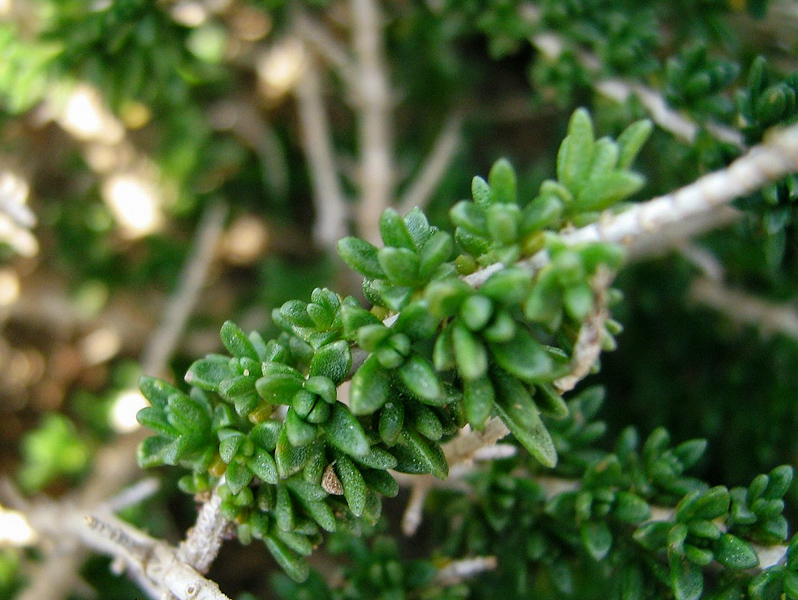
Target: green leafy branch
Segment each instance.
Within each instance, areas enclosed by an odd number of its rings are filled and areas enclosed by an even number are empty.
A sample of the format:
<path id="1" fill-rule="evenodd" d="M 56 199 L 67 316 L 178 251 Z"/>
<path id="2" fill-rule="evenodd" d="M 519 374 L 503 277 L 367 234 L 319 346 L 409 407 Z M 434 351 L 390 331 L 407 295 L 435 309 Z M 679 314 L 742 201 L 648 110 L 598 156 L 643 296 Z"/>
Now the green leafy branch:
<path id="1" fill-rule="evenodd" d="M 448 465 L 440 444 L 468 423 L 479 430 L 494 411 L 537 460 L 552 467 L 558 456 L 540 413 L 564 417 L 568 410 L 552 383 L 571 371 L 569 357 L 581 326 L 596 302 L 589 282 L 602 264 L 617 268 L 622 254 L 602 243 L 565 248 L 555 232 L 576 218 L 596 219 L 595 211 L 630 196 L 643 181 L 626 170 L 651 128 L 646 122 L 632 126 L 616 142 L 607 137 L 596 142 L 587 112 L 576 112 L 558 159 L 560 180 L 543 183 L 540 194 L 522 209 L 517 204 L 515 174 L 506 160 L 495 164 L 487 181 L 474 179 L 472 201 L 452 208 L 455 237 L 463 253 L 451 260 L 455 245 L 450 235 L 431 226 L 417 208 L 404 217 L 389 209 L 380 218 L 381 250 L 358 238 L 345 238 L 338 247 L 347 265 L 366 277 L 363 291 L 376 307 L 370 311 L 325 289 L 315 290 L 310 302 L 290 301 L 274 312 L 274 321 L 285 333 L 268 343 L 255 333 L 248 335 L 228 321 L 220 333 L 229 355 L 211 355 L 193 364 L 186 374 L 190 394 L 156 379 L 143 378 L 142 390 L 153 406 L 139 412 L 139 420 L 159 434 L 142 443 L 139 456 L 141 465 L 180 464 L 193 472 L 180 480 L 181 489 L 192 494 L 218 487 L 223 517 L 237 522 L 241 541 L 260 538 L 291 577 L 301 580 L 308 575 L 304 559 L 320 541 L 320 532 L 352 529 L 355 516 L 374 523 L 380 514 L 380 496 L 394 496 L 399 488 L 387 470 L 447 477 Z M 482 263 L 509 262 L 545 246 L 552 257 L 551 266 L 537 275 L 511 266 L 502 267 L 475 290 L 459 277 Z M 349 405 L 337 399 L 337 386 L 351 376 Z M 353 368 L 353 348 L 365 353 L 365 360 Z M 390 310 L 397 316 L 384 322 Z M 275 407 L 286 406 L 282 417 Z"/>

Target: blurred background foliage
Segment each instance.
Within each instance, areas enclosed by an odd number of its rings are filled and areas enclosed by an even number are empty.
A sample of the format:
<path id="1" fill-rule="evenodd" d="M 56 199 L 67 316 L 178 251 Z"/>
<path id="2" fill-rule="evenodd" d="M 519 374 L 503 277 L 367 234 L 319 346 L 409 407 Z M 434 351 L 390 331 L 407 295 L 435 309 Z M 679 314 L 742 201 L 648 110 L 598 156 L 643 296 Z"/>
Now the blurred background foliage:
<path id="1" fill-rule="evenodd" d="M 324 47 L 350 49 L 353 4 L 339 1 L 217 0 L 0 0 L 0 469 L 29 493 L 65 494 L 82 480 L 98 447 L 137 426 L 131 419 L 142 400 L 136 389 L 142 354 L 178 281 L 195 232 L 209 207 L 223 202 L 228 212 L 203 293 L 165 375 L 173 379 L 195 358 L 219 348 L 218 325 L 229 317 L 246 329 L 274 332 L 270 310 L 291 298 L 307 299 L 317 285 L 357 294 L 359 288 L 312 226 L 320 212 L 312 182 L 297 91 L 311 64 L 321 65 L 321 92 L 347 208 L 361 200 L 358 97 L 349 74 Z M 495 159 L 506 155 L 517 168 L 520 198 L 534 197 L 541 181 L 553 174 L 557 147 L 574 108 L 588 106 L 601 134 L 617 135 L 632 120 L 647 117 L 646 107 L 634 93 L 621 102 L 602 91 L 602 82 L 618 80 L 649 86 L 700 127 L 690 143 L 658 128 L 635 166 L 649 179 L 639 199 L 667 192 L 729 162 L 773 125 L 793 121 L 798 113 L 798 7 L 791 0 L 541 0 L 386 0 L 379 3 L 392 119 L 393 194 L 407 193 L 446 124 L 455 117 L 456 144 L 425 206 L 433 224 L 446 228 L 448 208 L 467 196 L 472 175 L 485 174 Z M 613 314 L 625 327 L 616 351 L 603 357 L 601 373 L 588 381 L 607 386 L 603 417 L 612 438 L 630 424 L 645 435 L 662 425 L 676 442 L 698 437 L 709 439 L 708 452 L 694 472 L 712 484 L 741 485 L 778 464 L 795 464 L 798 451 L 798 240 L 793 218 L 798 182 L 794 176 L 738 202 L 742 217 L 697 241 L 712 266 L 721 265 L 724 284 L 786 310 L 786 322 L 753 322 L 713 309 L 695 289 L 705 273 L 693 252 L 669 250 L 637 258 L 617 279 L 625 297 Z M 268 586 L 262 549 L 228 545 L 210 575 L 226 590 L 260 593 Z M 168 476 L 158 496 L 130 517 L 159 535 L 175 537 L 191 524 L 193 511 Z M 446 545 L 439 531 L 423 528 L 417 540 L 377 541 L 379 552 L 394 557 L 432 555 Z M 11 597 L 24 577 L 18 552 L 0 549 L 0 597 Z M 94 561 L 84 573 L 102 598 L 135 598 Z M 380 531 L 396 533 L 406 493 L 389 503 Z M 290 598 L 325 598 L 276 581 L 276 590 Z M 368 570 L 366 546 L 357 546 L 353 573 Z M 712 134 L 713 125 L 737 132 L 739 145 Z M 344 221 L 349 232 L 364 234 L 352 209 Z M 351 597 L 376 597 L 373 588 L 360 583 Z M 788 513 L 796 522 L 798 494 L 788 494 Z M 317 566 L 327 572 L 339 557 L 324 556 Z M 541 597 L 569 595 L 542 584 Z M 490 597 L 490 587 L 476 586 L 472 597 Z"/>

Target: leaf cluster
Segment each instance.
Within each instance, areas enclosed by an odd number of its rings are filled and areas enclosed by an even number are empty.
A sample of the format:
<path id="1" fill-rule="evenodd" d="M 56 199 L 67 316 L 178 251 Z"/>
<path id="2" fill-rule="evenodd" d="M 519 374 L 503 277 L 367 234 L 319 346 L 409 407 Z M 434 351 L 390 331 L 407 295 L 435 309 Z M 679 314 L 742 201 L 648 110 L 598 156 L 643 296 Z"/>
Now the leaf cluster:
<path id="1" fill-rule="evenodd" d="M 556 447 L 540 415 L 565 418 L 569 409 L 552 383 L 570 371 L 570 356 L 578 330 L 598 302 L 589 283 L 602 265 L 615 268 L 623 256 L 612 246 L 597 244 L 568 249 L 550 228 L 582 213 L 603 208 L 625 197 L 643 181 L 626 170 L 648 133 L 648 123 L 634 124 L 616 143 L 608 138 L 594 141 L 589 115 L 578 110 L 559 156 L 558 172 L 564 183 L 550 182 L 559 192 L 543 193 L 522 209 L 517 205 L 515 172 L 506 160 L 496 163 L 487 181 L 474 178 L 474 202 L 461 202 L 450 211 L 461 255 L 454 260 L 453 236 L 432 226 L 418 208 L 402 217 L 389 208 L 380 218 L 381 249 L 352 236 L 339 243 L 340 257 L 364 278 L 364 293 L 376 305 L 371 311 L 326 289 L 315 289 L 309 302 L 290 300 L 274 311 L 273 318 L 284 334 L 268 342 L 255 332 L 248 335 L 230 321 L 223 325 L 220 338 L 230 355 L 214 354 L 193 363 L 184 379 L 194 388 L 187 394 L 157 379 L 143 378 L 140 388 L 153 405 L 139 412 L 139 421 L 159 434 L 143 442 L 138 459 L 143 466 L 181 465 L 193 471 L 180 482 L 184 491 L 197 494 L 219 485 L 224 515 L 237 522 L 239 539 L 261 538 L 285 570 L 299 581 L 308 575 L 305 558 L 320 541 L 320 532 L 347 529 L 355 516 L 374 522 L 380 514 L 380 495 L 395 496 L 398 486 L 387 470 L 447 477 L 448 466 L 441 444 L 467 423 L 478 429 L 495 413 L 539 462 L 550 467 L 557 463 Z M 514 261 L 528 237 L 536 235 L 551 254 L 551 264 L 538 274 L 504 264 L 476 290 L 457 275 L 478 265 Z M 338 399 L 338 386 L 351 377 L 348 404 Z"/>

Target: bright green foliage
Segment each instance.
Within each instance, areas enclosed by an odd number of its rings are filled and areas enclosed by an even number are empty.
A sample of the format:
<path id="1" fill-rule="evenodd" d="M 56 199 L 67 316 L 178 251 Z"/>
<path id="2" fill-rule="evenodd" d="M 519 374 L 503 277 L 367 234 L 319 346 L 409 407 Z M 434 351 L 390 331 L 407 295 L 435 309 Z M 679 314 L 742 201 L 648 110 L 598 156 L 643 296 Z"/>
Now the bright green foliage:
<path id="1" fill-rule="evenodd" d="M 18 476 L 20 485 L 28 493 L 37 492 L 60 477 L 77 477 L 89 467 L 90 450 L 87 444 L 77 433 L 74 426 L 67 418 L 57 414 L 51 414 L 46 416 L 38 428 L 28 434 L 21 445 L 23 464 Z"/>
<path id="2" fill-rule="evenodd" d="M 430 225 L 418 208 L 402 217 L 389 208 L 380 219 L 380 232 L 386 247 L 378 248 L 356 237 L 340 241 L 339 254 L 350 267 L 366 277 L 363 291 L 378 307 L 370 311 L 326 289 L 313 290 L 310 303 L 292 300 L 273 312 L 273 320 L 285 333 L 267 343 L 256 332 L 248 335 L 230 321 L 221 326 L 221 340 L 231 356 L 211 355 L 192 364 L 184 379 L 194 388 L 188 395 L 154 378 L 143 378 L 140 387 L 153 406 L 140 411 L 138 420 L 159 434 L 141 444 L 140 465 L 179 464 L 194 472 L 180 480 L 182 489 L 193 494 L 221 485 L 224 515 L 238 523 L 240 539 L 262 538 L 280 565 L 298 581 L 308 576 L 304 558 L 317 543 L 320 530 L 335 531 L 344 526 L 336 515 L 347 514 L 374 522 L 380 514 L 379 494 L 396 494 L 396 485 L 386 469 L 446 478 L 449 467 L 440 445 L 468 422 L 479 430 L 493 413 L 503 420 L 515 437 L 543 466 L 557 465 L 557 447 L 540 415 L 566 418 L 568 409 L 552 382 L 570 372 L 570 352 L 580 325 L 595 310 L 595 295 L 590 283 L 600 267 L 616 268 L 623 256 L 613 247 L 599 244 L 568 249 L 550 229 L 560 226 L 563 208 L 572 215 L 574 208 L 551 195 L 539 197 L 522 210 L 518 207 L 516 173 L 505 159 L 495 163 L 487 180 L 473 179 L 474 202 L 462 202 L 450 211 L 465 262 L 512 262 L 521 256 L 521 244 L 531 236 L 541 236 L 552 262 L 537 276 L 521 267 L 507 266 L 494 273 L 476 290 L 458 277 L 452 237 Z M 648 134 L 649 127 L 641 122 L 628 129 L 605 158 L 602 140 L 594 144 L 590 117 L 577 110 L 557 168 L 572 190 L 582 184 L 597 188 L 592 175 L 623 174 Z M 351 376 L 349 405 L 338 401 L 336 387 Z M 626 195 L 603 193 L 601 208 Z M 380 321 L 381 308 L 398 312 L 391 320 Z"/>

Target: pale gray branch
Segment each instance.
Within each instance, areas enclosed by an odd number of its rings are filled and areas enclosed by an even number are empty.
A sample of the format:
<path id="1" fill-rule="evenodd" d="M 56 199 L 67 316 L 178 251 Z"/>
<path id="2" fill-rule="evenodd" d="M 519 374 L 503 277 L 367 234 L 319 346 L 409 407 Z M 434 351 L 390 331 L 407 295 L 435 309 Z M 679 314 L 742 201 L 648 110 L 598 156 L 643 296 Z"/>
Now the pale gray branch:
<path id="1" fill-rule="evenodd" d="M 693 281 L 690 287 L 689 296 L 693 301 L 704 305 L 721 313 L 733 321 L 758 327 L 765 336 L 780 333 L 798 341 L 798 312 L 792 305 L 781 305 L 766 301 L 741 291 L 731 289 L 720 282 L 706 277 L 702 277 Z"/>
<path id="2" fill-rule="evenodd" d="M 428 156 L 425 160 L 419 173 L 410 185 L 397 206 L 398 212 L 403 215 L 416 206 L 424 207 L 432 195 L 451 164 L 461 145 L 462 141 L 461 131 L 463 120 L 462 114 L 456 112 L 449 116 Z"/>
<path id="3" fill-rule="evenodd" d="M 358 141 L 359 155 L 358 178 L 360 194 L 357 210 L 358 231 L 360 236 L 374 244 L 379 238 L 378 218 L 391 203 L 394 183 L 394 168 L 392 152 L 391 115 L 391 96 L 384 54 L 382 35 L 382 17 L 376 0 L 349 0 L 349 10 L 352 23 L 357 75 L 356 88 L 352 90 L 358 121 Z"/>
<path id="4" fill-rule="evenodd" d="M 308 54 L 306 68 L 294 91 L 297 100 L 298 112 L 301 128 L 303 149 L 305 154 L 313 190 L 314 203 L 316 214 L 314 229 L 314 237 L 319 244 L 326 248 L 334 248 L 336 242 L 345 235 L 348 215 L 348 208 L 337 172 L 331 130 L 325 108 L 322 90 L 321 77 L 313 56 Z"/>
<path id="5" fill-rule="evenodd" d="M 160 324 L 147 345 L 142 356 L 142 372 L 154 376 L 161 375 L 179 341 L 186 323 L 196 304 L 202 289 L 220 237 L 223 231 L 224 223 L 228 210 L 224 203 L 219 202 L 210 205 L 204 213 L 194 240 L 192 249 L 180 275 L 177 287 L 164 313 Z"/>
<path id="6" fill-rule="evenodd" d="M 177 559 L 191 566 L 200 573 L 206 573 L 218 554 L 223 540 L 230 528 L 230 524 L 221 513 L 221 498 L 215 489 L 208 500 L 203 503 L 195 524 L 188 532 L 186 538 L 179 546 L 177 552 Z"/>

